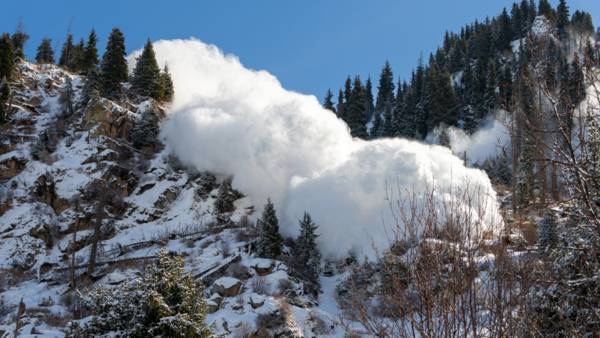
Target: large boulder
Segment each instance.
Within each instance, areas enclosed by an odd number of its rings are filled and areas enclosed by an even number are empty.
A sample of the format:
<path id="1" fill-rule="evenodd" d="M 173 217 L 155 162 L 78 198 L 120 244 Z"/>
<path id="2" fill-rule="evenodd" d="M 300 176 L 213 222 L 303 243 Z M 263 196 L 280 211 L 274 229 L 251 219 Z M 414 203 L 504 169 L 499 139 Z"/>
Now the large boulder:
<path id="1" fill-rule="evenodd" d="M 93 129 L 92 135 L 97 136 L 106 136 L 118 139 L 128 139 L 132 129 L 134 126 L 134 117 L 132 113 L 126 110 L 125 110 L 106 99 L 100 98 L 101 99 L 90 100 L 84 111 L 83 123 L 85 128 L 90 128 L 97 127 Z"/>
<path id="2" fill-rule="evenodd" d="M 232 297 L 237 295 L 240 291 L 242 286 L 242 282 L 236 278 L 230 277 L 223 277 L 216 280 L 213 284 L 214 291 L 218 293 L 224 297 Z"/>

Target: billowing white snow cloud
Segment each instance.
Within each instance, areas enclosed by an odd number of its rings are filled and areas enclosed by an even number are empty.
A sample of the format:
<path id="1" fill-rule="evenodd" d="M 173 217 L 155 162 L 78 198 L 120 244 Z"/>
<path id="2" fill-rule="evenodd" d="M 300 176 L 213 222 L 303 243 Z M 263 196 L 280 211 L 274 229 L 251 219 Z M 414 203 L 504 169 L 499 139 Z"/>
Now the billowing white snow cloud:
<path id="1" fill-rule="evenodd" d="M 501 153 L 503 149 L 506 150 L 510 142 L 510 133 L 507 127 L 507 113 L 503 111 L 499 111 L 494 116 L 490 115 L 481 128 L 471 135 L 466 134 L 462 129 L 451 127 L 445 129 L 453 153 L 462 158 L 466 158 L 470 164 L 482 164 L 487 159 L 496 157 Z M 427 142 L 432 143 L 438 143 L 442 128 L 437 128 L 427 136 Z"/>
<path id="2" fill-rule="evenodd" d="M 262 206 L 268 197 L 272 198 L 279 213 L 282 231 L 288 235 L 296 235 L 298 221 L 306 209 L 320 226 L 320 245 L 325 254 L 340 256 L 352 248 L 372 255 L 372 244 L 381 249 L 389 242 L 389 227 L 394 224 L 386 199 L 386 182 L 423 192 L 427 184 L 433 184 L 440 189 L 436 199 L 447 201 L 457 196 L 442 192 L 462 189 L 468 185 L 476 192 L 476 198 L 488 210 L 487 217 L 497 217 L 495 194 L 485 173 L 463 167 L 462 161 L 445 148 L 399 139 L 369 141 L 353 140 L 345 124 L 331 112 L 323 109 L 316 98 L 285 90 L 275 77 L 264 71 L 255 71 L 245 68 L 236 57 L 224 54 L 217 48 L 192 39 L 157 41 L 154 46 L 159 64 L 167 63 L 174 79 L 175 99 L 167 121 L 163 127 L 163 134 L 169 147 L 182 161 L 199 169 L 234 175 L 234 186 L 250 196 L 257 206 Z"/>

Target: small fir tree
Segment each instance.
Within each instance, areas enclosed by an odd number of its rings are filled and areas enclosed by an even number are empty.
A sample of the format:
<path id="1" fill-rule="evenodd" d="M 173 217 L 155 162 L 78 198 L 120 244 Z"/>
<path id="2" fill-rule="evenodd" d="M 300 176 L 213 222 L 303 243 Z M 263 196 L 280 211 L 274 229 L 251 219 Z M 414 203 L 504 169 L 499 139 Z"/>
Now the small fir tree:
<path id="1" fill-rule="evenodd" d="M 117 28 L 113 28 L 108 40 L 107 46 L 102 61 L 100 73 L 101 76 L 102 92 L 106 97 L 113 98 L 118 97 L 121 93 L 121 82 L 127 81 L 128 75 L 127 63 L 125 57 L 126 53 L 125 46 L 125 41 L 123 33 Z"/>
<path id="2" fill-rule="evenodd" d="M 39 64 L 53 64 L 54 62 L 54 52 L 52 46 L 51 39 L 49 38 L 44 38 L 41 43 L 37 48 L 36 61 Z"/>
<path id="3" fill-rule="evenodd" d="M 555 214 L 551 211 L 547 211 L 544 216 L 538 227 L 538 246 L 540 250 L 545 251 L 554 247 L 558 241 L 557 228 L 557 220 Z"/>
<path id="4" fill-rule="evenodd" d="M 9 80 L 13 77 L 14 67 L 15 54 L 12 41 L 8 34 L 5 33 L 0 36 L 0 79 L 5 79 Z"/>
<path id="5" fill-rule="evenodd" d="M 323 104 L 323 108 L 331 111 L 336 114 L 336 110 L 333 101 L 333 94 L 330 89 L 328 89 L 324 98 Z"/>
<path id="6" fill-rule="evenodd" d="M 269 198 L 268 201 L 264 208 L 261 218 L 258 219 L 257 224 L 259 235 L 257 246 L 257 254 L 259 257 L 272 258 L 278 257 L 282 251 L 283 239 L 279 232 L 278 220 L 274 206 Z"/>
<path id="7" fill-rule="evenodd" d="M 316 296 L 320 291 L 319 275 L 321 262 L 321 256 L 318 249 L 316 241 L 318 237 L 316 233 L 318 226 L 312 220 L 311 216 L 305 212 L 302 220 L 300 220 L 300 234 L 295 242 L 292 258 L 292 265 L 294 270 L 298 277 L 302 278 L 305 282 L 305 291 Z"/>
<path id="8" fill-rule="evenodd" d="M 161 98 L 161 78 L 160 69 L 157 62 L 151 41 L 148 39 L 144 47 L 142 54 L 138 57 L 134 71 L 132 81 L 132 89 L 140 95 L 154 98 L 158 100 Z"/>

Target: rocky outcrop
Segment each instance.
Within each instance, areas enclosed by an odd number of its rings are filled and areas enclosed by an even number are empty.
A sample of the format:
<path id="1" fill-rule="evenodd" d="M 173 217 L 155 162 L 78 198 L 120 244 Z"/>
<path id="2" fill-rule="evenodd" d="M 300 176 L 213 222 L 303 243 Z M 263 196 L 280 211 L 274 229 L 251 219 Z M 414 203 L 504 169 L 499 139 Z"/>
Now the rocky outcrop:
<path id="1" fill-rule="evenodd" d="M 232 297 L 237 295 L 241 289 L 242 285 L 241 281 L 235 278 L 231 277 L 223 277 L 216 280 L 213 285 L 214 291 L 224 297 Z"/>
<path id="2" fill-rule="evenodd" d="M 0 181 L 5 181 L 10 179 L 14 177 L 20 173 L 25 167 L 27 162 L 26 160 L 15 157 L 11 157 L 0 162 Z"/>
<path id="3" fill-rule="evenodd" d="M 56 214 L 59 214 L 63 211 L 69 207 L 68 201 L 59 197 L 56 192 L 55 183 L 52 177 L 48 174 L 44 174 L 38 178 L 35 185 L 34 194 L 38 200 L 43 203 L 47 204 L 52 207 Z"/>
<path id="4" fill-rule="evenodd" d="M 83 124 L 84 128 L 93 128 L 92 135 L 95 136 L 107 136 L 113 138 L 127 139 L 129 136 L 134 125 L 134 121 L 133 117 L 129 111 L 124 110 L 108 100 L 102 98 L 95 100 L 90 100 L 83 113 Z"/>

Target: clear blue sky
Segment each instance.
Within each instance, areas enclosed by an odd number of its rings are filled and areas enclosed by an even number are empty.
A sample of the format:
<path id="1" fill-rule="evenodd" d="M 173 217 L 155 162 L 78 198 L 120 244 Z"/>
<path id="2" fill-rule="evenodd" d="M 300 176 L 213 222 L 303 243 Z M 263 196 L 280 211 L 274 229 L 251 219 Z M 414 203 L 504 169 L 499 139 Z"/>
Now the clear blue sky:
<path id="1" fill-rule="evenodd" d="M 171 1 L 117 0 L 86 1 L 78 0 L 3 0 L 0 15 L 0 31 L 13 31 L 20 17 L 31 37 L 27 47 L 28 58 L 34 56 L 36 46 L 44 36 L 52 37 L 57 53 L 62 45 L 69 25 L 76 38 L 85 37 L 93 26 L 99 35 L 101 54 L 107 35 L 114 25 L 124 30 L 128 51 L 140 48 L 148 37 L 152 39 L 197 37 L 203 41 L 215 44 L 226 52 L 236 54 L 247 67 L 267 70 L 277 76 L 286 88 L 322 97 L 327 88 L 338 89 L 348 73 L 376 78 L 385 60 L 390 60 L 396 75 L 406 78 L 414 67 L 421 52 L 426 56 L 441 43 L 445 29 L 457 31 L 461 26 L 474 20 L 499 14 L 503 7 L 510 7 L 513 1 L 507 0 L 309 0 L 301 1 L 265 0 Z M 571 10 L 582 9 L 593 14 L 596 25 L 600 20 L 600 0 L 569 0 Z"/>

